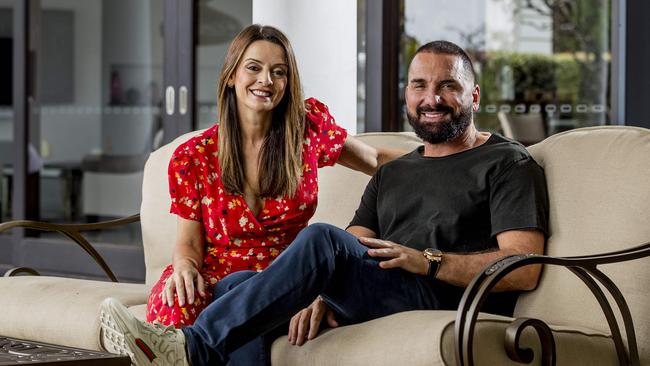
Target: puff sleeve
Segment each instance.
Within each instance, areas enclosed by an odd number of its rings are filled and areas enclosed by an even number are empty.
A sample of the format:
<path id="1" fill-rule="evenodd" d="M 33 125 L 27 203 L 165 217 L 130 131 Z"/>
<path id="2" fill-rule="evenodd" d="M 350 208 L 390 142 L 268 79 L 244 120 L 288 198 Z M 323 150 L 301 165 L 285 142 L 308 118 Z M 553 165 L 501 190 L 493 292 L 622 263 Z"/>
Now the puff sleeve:
<path id="1" fill-rule="evenodd" d="M 169 190 L 171 198 L 171 203 L 170 212 L 186 219 L 197 221 L 201 221 L 200 196 L 200 186 L 201 188 L 200 176 L 197 171 L 200 164 L 198 158 L 193 158 L 190 154 L 189 148 L 184 144 L 179 146 L 172 156 L 168 168 Z"/>
<path id="2" fill-rule="evenodd" d="M 347 137 L 347 131 L 343 128 L 336 124 L 335 120 L 331 115 L 326 105 L 314 98 L 310 98 L 305 101 L 306 113 L 306 117 L 314 133 L 312 144 L 315 148 L 318 159 L 318 167 L 331 166 L 335 164 L 341 154 L 343 145 Z"/>

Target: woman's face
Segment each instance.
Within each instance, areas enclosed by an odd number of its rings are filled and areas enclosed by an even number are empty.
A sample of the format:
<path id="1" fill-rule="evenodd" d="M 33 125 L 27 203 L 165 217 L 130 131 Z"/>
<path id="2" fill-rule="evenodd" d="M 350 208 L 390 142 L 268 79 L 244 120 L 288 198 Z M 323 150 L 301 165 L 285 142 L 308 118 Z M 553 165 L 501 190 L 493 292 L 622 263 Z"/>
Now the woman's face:
<path id="1" fill-rule="evenodd" d="M 272 111 L 279 103 L 283 97 L 287 83 L 288 67 L 283 47 L 268 41 L 260 40 L 250 44 L 244 53 L 236 70 L 230 81 L 235 89 L 238 110 L 241 114 L 247 110 L 259 113 L 266 113 Z"/>

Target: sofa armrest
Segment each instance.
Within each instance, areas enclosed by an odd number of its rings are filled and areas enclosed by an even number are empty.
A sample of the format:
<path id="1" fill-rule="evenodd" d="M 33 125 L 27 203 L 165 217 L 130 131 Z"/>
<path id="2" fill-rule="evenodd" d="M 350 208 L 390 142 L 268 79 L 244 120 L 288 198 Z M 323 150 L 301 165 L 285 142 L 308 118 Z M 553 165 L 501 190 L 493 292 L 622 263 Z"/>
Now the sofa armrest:
<path id="1" fill-rule="evenodd" d="M 480 273 L 476 275 L 463 294 L 458 310 L 455 325 L 456 359 L 458 365 L 474 365 L 472 347 L 474 328 L 479 311 L 489 292 L 500 279 L 519 267 L 534 264 L 540 264 L 561 266 L 568 269 L 584 282 L 598 301 L 608 322 L 616 348 L 620 365 L 639 365 L 640 363 L 633 321 L 627 304 L 623 295 L 613 281 L 597 268 L 598 265 L 628 261 L 650 256 L 650 242 L 639 246 L 623 250 L 595 255 L 568 257 L 553 257 L 533 254 L 508 256 L 491 263 Z M 518 343 L 519 336 L 525 327 L 533 327 L 540 338 L 542 347 L 542 365 L 555 365 L 555 345 L 549 327 L 542 321 L 538 319 L 521 318 L 514 321 L 506 332 L 505 348 L 509 357 L 515 361 L 527 363 L 532 361 L 533 355 L 531 350 L 521 348 Z M 627 350 L 622 337 L 620 328 L 613 309 L 600 285 L 606 289 L 615 301 L 623 320 L 623 325 L 627 338 Z"/>
<path id="2" fill-rule="evenodd" d="M 28 220 L 16 220 L 0 224 L 0 232 L 6 231 L 15 228 L 21 228 L 32 229 L 41 231 L 58 232 L 78 244 L 85 252 L 89 254 L 104 271 L 111 281 L 118 282 L 116 277 L 101 255 L 96 250 L 81 234 L 81 232 L 88 231 L 105 229 L 140 221 L 140 214 L 136 214 L 127 217 L 103 222 L 84 224 L 56 224 L 40 222 Z M 6 275 L 11 275 L 23 272 L 34 274 L 39 274 L 31 269 L 20 268 L 13 269 Z"/>

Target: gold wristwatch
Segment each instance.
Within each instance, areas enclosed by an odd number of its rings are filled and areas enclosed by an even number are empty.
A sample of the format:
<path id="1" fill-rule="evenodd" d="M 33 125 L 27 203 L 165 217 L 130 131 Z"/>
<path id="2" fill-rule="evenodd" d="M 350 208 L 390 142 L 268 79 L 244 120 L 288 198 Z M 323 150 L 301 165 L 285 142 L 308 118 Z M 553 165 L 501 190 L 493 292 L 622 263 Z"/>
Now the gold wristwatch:
<path id="1" fill-rule="evenodd" d="M 427 277 L 432 278 L 430 279 L 435 279 L 440 266 L 442 262 L 443 252 L 437 249 L 432 248 L 428 248 L 423 251 L 423 255 L 429 262 L 429 266 L 427 274 Z"/>

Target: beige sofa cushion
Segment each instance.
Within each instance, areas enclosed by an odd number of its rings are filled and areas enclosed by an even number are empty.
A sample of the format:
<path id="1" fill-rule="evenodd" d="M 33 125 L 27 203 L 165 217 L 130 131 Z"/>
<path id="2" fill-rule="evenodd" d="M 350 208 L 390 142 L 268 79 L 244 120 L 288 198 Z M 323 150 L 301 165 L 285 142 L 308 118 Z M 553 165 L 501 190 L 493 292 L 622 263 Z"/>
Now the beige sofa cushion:
<path id="1" fill-rule="evenodd" d="M 106 297 L 113 297 L 128 305 L 146 303 L 149 290 L 145 285 L 107 282 L 40 276 L 21 276 L 8 278 L 0 276 L 0 293 L 2 297 L 2 307 L 0 311 L 0 335 L 49 343 L 99 350 L 99 305 Z"/>
<path id="2" fill-rule="evenodd" d="M 579 129 L 555 135 L 529 148 L 537 162 L 544 168 L 548 184 L 550 207 L 550 235 L 546 252 L 553 256 L 573 256 L 608 252 L 632 247 L 650 241 L 650 130 L 634 127 L 608 126 Z M 516 307 L 515 316 L 541 317 L 550 323 L 569 326 L 576 325 L 592 328 L 609 333 L 606 320 L 597 302 L 585 285 L 567 270 L 555 267 L 545 268 L 539 289 L 520 297 Z M 634 321 L 642 364 L 650 364 L 650 309 L 647 290 L 650 283 L 650 258 L 645 258 L 634 261 L 598 267 L 613 279 L 623 293 L 630 307 Z"/>
<path id="3" fill-rule="evenodd" d="M 305 365 L 317 366 L 360 365 L 386 366 L 403 365 L 415 366 L 434 365 L 455 365 L 454 332 L 455 311 L 411 311 L 373 320 L 368 322 L 326 331 L 313 340 L 300 347 L 290 345 L 285 337 L 280 338 L 274 342 L 272 352 L 272 362 L 274 366 Z M 591 330 L 578 330 L 559 327 L 552 327 L 557 345 L 558 365 L 612 365 L 617 363 L 613 342 L 607 335 Z M 503 346 L 505 329 L 511 322 L 510 318 L 492 315 L 483 314 L 477 324 L 474 347 L 476 365 L 521 365 L 508 359 Z M 521 346 L 533 348 L 536 355 L 540 355 L 538 341 L 533 331 L 527 328 L 522 337 Z M 540 360 L 536 358 L 531 365 L 538 365 Z"/>

